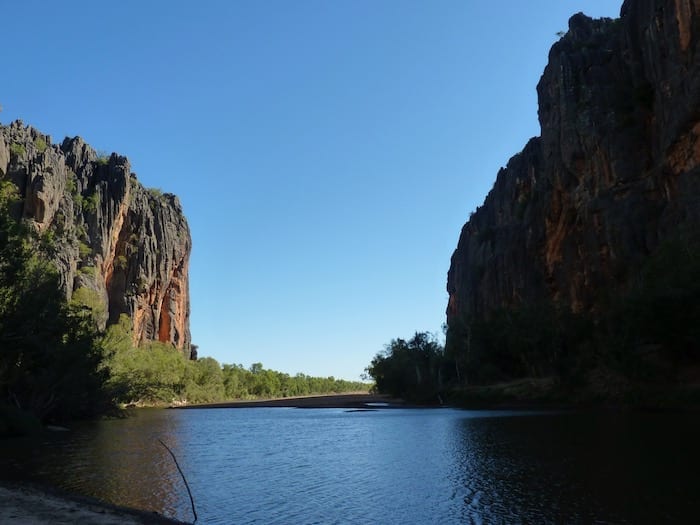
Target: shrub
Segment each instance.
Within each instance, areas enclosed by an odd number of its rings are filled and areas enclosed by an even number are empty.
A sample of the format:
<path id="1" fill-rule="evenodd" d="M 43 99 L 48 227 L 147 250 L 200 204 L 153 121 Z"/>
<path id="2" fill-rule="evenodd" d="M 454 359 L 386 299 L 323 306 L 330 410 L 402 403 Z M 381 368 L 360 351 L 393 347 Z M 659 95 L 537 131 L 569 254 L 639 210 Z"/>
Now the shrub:
<path id="1" fill-rule="evenodd" d="M 67 169 L 66 188 L 69 193 L 75 197 L 77 196 L 77 176 L 70 168 Z"/>
<path id="2" fill-rule="evenodd" d="M 111 371 L 111 385 L 117 396 L 117 400 L 123 402 L 139 402 L 151 404 L 167 403 L 183 399 L 185 395 L 185 372 L 188 362 L 180 352 L 170 345 L 156 342 L 151 342 L 143 348 L 128 347 L 124 343 L 118 351 L 113 353 L 108 364 Z M 123 326 L 120 331 L 125 331 Z"/>
<path id="3" fill-rule="evenodd" d="M 96 326 L 103 319 L 106 313 L 106 309 L 98 292 L 90 288 L 85 287 L 81 287 L 74 290 L 70 303 L 71 308 L 76 316 L 91 319 Z M 94 271 L 95 267 L 85 267 L 90 268 Z"/>
<path id="4" fill-rule="evenodd" d="M 56 232 L 52 229 L 48 229 L 43 233 L 39 236 L 41 250 L 46 254 L 54 254 L 56 250 Z M 56 225 L 58 228 L 58 218 L 57 216 Z"/>
<path id="5" fill-rule="evenodd" d="M 80 225 L 76 226 L 76 232 L 77 238 L 83 241 L 87 241 L 88 238 L 86 229 L 84 225 L 80 224 Z"/>
<path id="6" fill-rule="evenodd" d="M 12 156 L 16 158 L 22 158 L 26 156 L 26 150 L 24 146 L 18 143 L 13 143 L 10 147 L 10 151 Z"/>
<path id="7" fill-rule="evenodd" d="M 108 165 L 111 155 L 105 151 L 100 149 L 97 153 L 98 156 L 96 161 L 98 165 Z"/>
<path id="8" fill-rule="evenodd" d="M 91 255 L 92 251 L 92 249 L 84 242 L 80 241 L 78 245 L 79 253 L 81 259 L 84 259 Z"/>
<path id="9" fill-rule="evenodd" d="M 41 137 L 38 137 L 34 140 L 34 144 L 37 149 L 39 153 L 44 153 L 44 152 L 47 148 L 47 144 L 45 140 Z"/>
<path id="10" fill-rule="evenodd" d="M 122 269 L 123 270 L 127 268 L 127 259 L 124 255 L 120 255 L 115 258 L 114 267 L 118 269 Z"/>
<path id="11" fill-rule="evenodd" d="M 79 272 L 84 275 L 92 277 L 96 277 L 96 268 L 93 266 L 84 266 L 80 268 Z"/>
<path id="12" fill-rule="evenodd" d="M 90 195 L 86 198 L 83 199 L 82 206 L 83 210 L 89 213 L 95 213 L 100 203 L 100 194 L 96 191 Z"/>

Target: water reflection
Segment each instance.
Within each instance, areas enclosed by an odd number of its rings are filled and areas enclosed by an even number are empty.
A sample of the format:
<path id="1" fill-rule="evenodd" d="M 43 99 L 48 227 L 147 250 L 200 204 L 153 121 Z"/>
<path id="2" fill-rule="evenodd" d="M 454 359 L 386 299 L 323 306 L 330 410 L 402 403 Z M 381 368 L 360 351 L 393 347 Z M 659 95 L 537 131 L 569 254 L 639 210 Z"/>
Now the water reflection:
<path id="1" fill-rule="evenodd" d="M 125 428 L 119 421 L 104 422 L 96 427 L 94 435 L 86 437 L 85 447 L 94 455 L 84 463 L 91 475 L 81 476 L 83 483 L 105 483 L 94 495 L 121 504 L 154 511 L 169 516 L 175 516 L 182 505 L 182 499 L 186 496 L 182 481 L 173 460 L 157 439 L 162 439 L 171 449 L 177 457 L 184 457 L 185 452 L 180 442 L 177 426 L 178 418 L 163 418 L 158 411 L 153 411 L 149 416 L 137 418 Z M 133 483 L 136 478 L 139 482 Z"/>
<path id="2" fill-rule="evenodd" d="M 454 461 L 451 472 L 454 489 L 464 503 L 461 514 L 464 523 L 490 522 L 495 516 L 507 523 L 681 523 L 692 521 L 698 510 L 696 477 L 700 463 L 697 448 L 699 433 L 697 421 L 687 415 L 611 414 L 561 414 L 551 416 L 484 419 L 464 418 L 455 422 Z"/>
<path id="3" fill-rule="evenodd" d="M 186 454 L 179 440 L 178 417 L 165 417 L 165 411 L 140 411 L 139 417 L 78 425 L 71 431 L 45 435 L 40 438 L 7 442 L 0 459 L 5 477 L 34 480 L 51 484 L 61 488 L 117 504 L 155 512 L 172 517 L 178 517 L 189 503 L 182 480 L 171 457 L 157 440 L 162 438 L 179 458 Z"/>
<path id="4" fill-rule="evenodd" d="M 136 418 L 82 426 L 69 433 L 48 436 L 38 441 L 4 442 L 0 450 L 0 473 L 41 480 L 116 503 L 154 511 L 184 520 L 192 519 L 188 496 L 172 459 L 157 440 L 162 438 L 175 452 L 193 490 L 200 522 L 209 524 L 252 523 L 383 523 L 694 523 L 699 510 L 696 475 L 700 468 L 700 426 L 694 414 L 598 414 L 473 412 L 453 410 L 385 410 L 355 413 L 332 409 L 306 410 L 270 409 L 140 411 Z"/>

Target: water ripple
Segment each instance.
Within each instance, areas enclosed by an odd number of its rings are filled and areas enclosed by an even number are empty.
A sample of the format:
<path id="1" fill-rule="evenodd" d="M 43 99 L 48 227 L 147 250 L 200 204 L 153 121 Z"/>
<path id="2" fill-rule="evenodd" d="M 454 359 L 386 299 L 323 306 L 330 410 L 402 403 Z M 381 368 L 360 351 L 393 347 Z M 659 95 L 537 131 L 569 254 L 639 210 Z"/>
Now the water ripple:
<path id="1" fill-rule="evenodd" d="M 0 471 L 17 473 L 116 503 L 154 511 L 187 521 L 192 518 L 186 490 L 169 455 L 157 442 L 162 438 L 177 456 L 193 492 L 202 524 L 267 524 L 542 523 L 625 523 L 684 522 L 684 517 L 697 515 L 694 473 L 700 466 L 696 445 L 700 432 L 687 418 L 637 421 L 575 415 L 441 410 L 386 410 L 363 412 L 261 408 L 230 410 L 143 411 L 135 418 L 90 425 L 37 442 L 26 440 L 9 445 L 0 452 Z"/>

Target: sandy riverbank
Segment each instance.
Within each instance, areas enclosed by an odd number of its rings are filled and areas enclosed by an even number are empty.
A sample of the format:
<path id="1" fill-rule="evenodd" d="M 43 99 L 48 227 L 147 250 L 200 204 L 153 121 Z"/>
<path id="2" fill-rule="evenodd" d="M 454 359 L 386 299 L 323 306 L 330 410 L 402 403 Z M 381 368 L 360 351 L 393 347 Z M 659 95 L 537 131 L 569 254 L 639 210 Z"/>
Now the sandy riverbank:
<path id="1" fill-rule="evenodd" d="M 27 484 L 13 484 L 4 480 L 0 485 L 0 523 L 16 525 L 72 525 L 76 524 L 87 525 L 142 525 L 146 524 L 165 525 L 182 525 L 183 522 L 166 518 L 158 514 L 114 506 L 89 498 L 63 493 L 55 490 Z"/>
<path id="2" fill-rule="evenodd" d="M 401 400 L 395 399 L 382 395 L 362 393 L 353 393 L 349 394 L 337 394 L 281 398 L 249 401 L 233 401 L 229 402 L 182 406 L 177 408 L 236 408 L 269 407 L 312 408 L 335 408 L 358 409 L 385 408 L 404 408 L 408 406 Z"/>

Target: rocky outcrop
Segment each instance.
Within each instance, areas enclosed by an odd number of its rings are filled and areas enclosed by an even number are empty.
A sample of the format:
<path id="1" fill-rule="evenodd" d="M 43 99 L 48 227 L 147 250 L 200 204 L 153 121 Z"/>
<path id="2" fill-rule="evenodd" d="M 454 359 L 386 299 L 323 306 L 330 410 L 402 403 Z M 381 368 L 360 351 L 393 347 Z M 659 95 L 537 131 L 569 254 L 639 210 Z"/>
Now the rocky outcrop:
<path id="1" fill-rule="evenodd" d="M 17 187 L 22 200 L 16 215 L 30 222 L 49 246 L 67 298 L 89 303 L 101 327 L 117 322 L 122 313 L 131 318 L 135 345 L 151 340 L 170 343 L 190 356 L 188 266 L 191 244 L 189 229 L 177 196 L 142 187 L 132 172 L 127 158 L 113 153 L 109 156 L 99 155 L 79 137 L 67 138 L 59 145 L 52 144 L 51 138 L 17 121 L 8 126 L 0 126 L 0 177 L 12 181 Z"/>
<path id="2" fill-rule="evenodd" d="M 666 238 L 700 228 L 700 0 L 628 0 L 623 4 L 620 19 L 591 19 L 579 13 L 570 19 L 568 32 L 551 48 L 548 64 L 537 87 L 541 136 L 533 139 L 499 171 L 494 187 L 463 228 L 449 268 L 447 320 L 450 329 L 471 319 L 486 319 L 494 310 L 551 300 L 576 312 L 596 312 L 602 291 L 625 289 L 634 271 Z"/>

